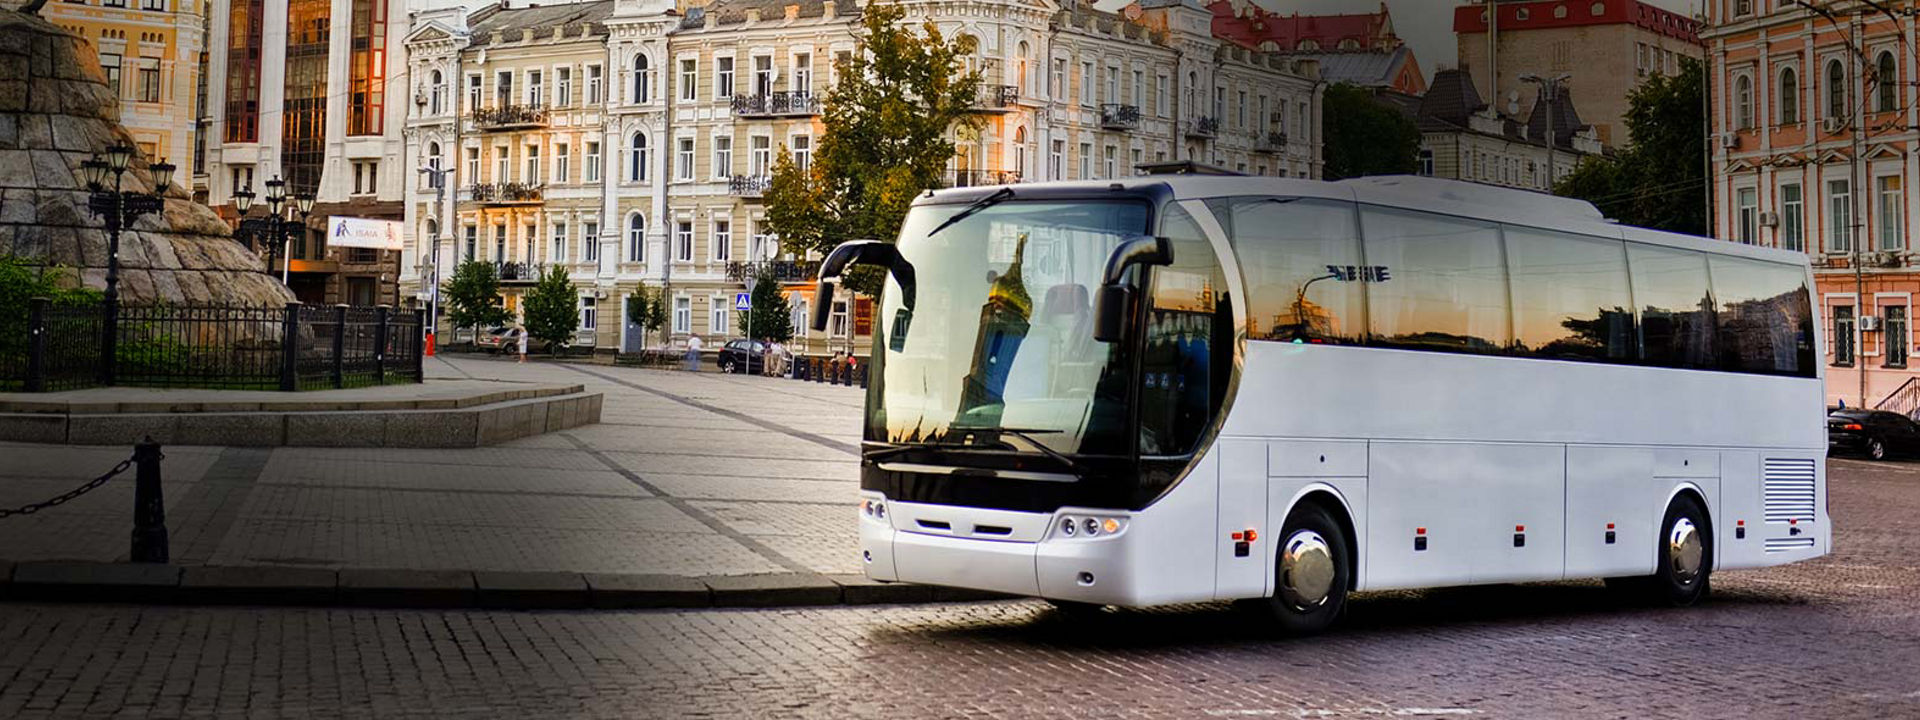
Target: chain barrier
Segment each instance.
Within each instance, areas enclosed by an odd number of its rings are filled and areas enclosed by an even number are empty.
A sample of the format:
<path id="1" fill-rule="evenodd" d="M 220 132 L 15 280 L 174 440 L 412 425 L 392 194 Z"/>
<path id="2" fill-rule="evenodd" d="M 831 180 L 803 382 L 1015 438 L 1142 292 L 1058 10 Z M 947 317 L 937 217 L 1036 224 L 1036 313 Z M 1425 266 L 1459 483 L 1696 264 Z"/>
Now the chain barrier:
<path id="1" fill-rule="evenodd" d="M 103 485 L 132 466 L 136 458 L 131 456 L 116 465 L 113 469 L 81 486 L 56 497 L 42 502 L 29 504 L 16 508 L 0 508 L 0 520 L 16 515 L 30 515 L 42 510 L 58 506 L 81 496 Z"/>

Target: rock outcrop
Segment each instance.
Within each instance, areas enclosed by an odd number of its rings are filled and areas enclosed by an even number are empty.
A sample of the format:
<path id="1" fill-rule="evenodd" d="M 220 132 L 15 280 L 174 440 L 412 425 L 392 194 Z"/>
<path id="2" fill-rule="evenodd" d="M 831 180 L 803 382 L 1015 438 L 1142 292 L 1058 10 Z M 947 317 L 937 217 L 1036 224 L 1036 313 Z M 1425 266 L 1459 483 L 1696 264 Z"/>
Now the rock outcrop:
<path id="1" fill-rule="evenodd" d="M 115 142 L 135 144 L 120 122 L 120 103 L 108 87 L 95 50 L 89 42 L 36 16 L 0 9 L 0 251 L 68 268 L 72 280 L 98 289 L 105 286 L 108 241 L 102 220 L 89 216 L 87 192 L 78 174 L 81 163 Z M 164 212 L 142 217 L 120 235 L 120 294 L 128 304 L 160 302 L 194 305 L 278 306 L 294 300 L 293 294 L 265 269 L 264 261 L 230 238 L 229 226 L 209 208 L 193 202 L 177 184 L 168 188 Z M 149 159 L 137 153 L 121 189 L 150 193 Z"/>

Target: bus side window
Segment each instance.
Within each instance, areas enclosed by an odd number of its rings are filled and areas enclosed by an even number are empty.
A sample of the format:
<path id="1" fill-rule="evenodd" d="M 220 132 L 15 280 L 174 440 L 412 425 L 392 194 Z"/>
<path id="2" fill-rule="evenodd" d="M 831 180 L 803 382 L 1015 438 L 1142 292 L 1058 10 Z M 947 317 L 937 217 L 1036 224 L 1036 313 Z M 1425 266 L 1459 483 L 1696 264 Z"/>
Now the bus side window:
<path id="1" fill-rule="evenodd" d="M 1714 305 L 1709 289 L 1706 257 L 1703 253 L 1629 242 L 1628 251 L 1635 302 L 1638 307 L 1641 342 L 1641 359 L 1644 364 L 1665 367 L 1711 369 L 1716 367 Z"/>
<path id="2" fill-rule="evenodd" d="M 1387 281 L 1367 282 L 1370 345 L 1420 350 L 1501 355 L 1509 350 L 1511 331 L 1508 282 L 1498 227 L 1490 223 L 1453 218 L 1430 213 L 1363 206 L 1362 219 L 1366 265 L 1387 270 Z"/>
<path id="3" fill-rule="evenodd" d="M 1190 454 L 1219 411 L 1232 364 L 1232 312 L 1221 265 L 1200 228 L 1184 210 L 1170 204 L 1160 234 L 1173 242 L 1174 265 L 1153 268 L 1144 344 L 1140 434 L 1143 455 L 1178 456 Z"/>
<path id="4" fill-rule="evenodd" d="M 1584 237 L 1508 225 L 1504 232 L 1509 270 L 1512 279 L 1516 354 L 1538 358 L 1630 363 L 1638 360 L 1629 287 L 1626 249 L 1622 240 Z"/>
<path id="5" fill-rule="evenodd" d="M 1348 269 L 1363 266 L 1353 203 L 1315 199 L 1252 196 L 1215 199 L 1207 203 L 1227 233 L 1247 282 L 1250 339 L 1300 343 L 1359 344 L 1365 333 L 1362 281 L 1344 279 Z"/>
<path id="6" fill-rule="evenodd" d="M 1708 259 L 1714 299 L 1717 303 L 1716 342 L 1719 368 L 1727 371 L 1814 377 L 1810 300 L 1802 268 L 1735 257 L 1713 256 Z"/>

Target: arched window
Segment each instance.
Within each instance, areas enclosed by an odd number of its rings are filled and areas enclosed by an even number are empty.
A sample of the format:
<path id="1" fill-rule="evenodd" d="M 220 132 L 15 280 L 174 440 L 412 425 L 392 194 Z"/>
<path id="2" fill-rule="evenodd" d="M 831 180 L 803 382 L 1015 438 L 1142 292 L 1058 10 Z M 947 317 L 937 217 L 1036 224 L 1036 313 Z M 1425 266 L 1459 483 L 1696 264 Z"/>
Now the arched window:
<path id="1" fill-rule="evenodd" d="M 1027 132 L 1024 126 L 1016 129 L 1014 140 L 1014 170 L 1017 179 L 1023 180 L 1027 177 L 1028 169 L 1028 150 L 1027 146 L 1028 140 Z"/>
<path id="2" fill-rule="evenodd" d="M 630 146 L 628 182 L 641 182 L 647 179 L 648 165 L 648 146 L 646 136 L 642 133 L 636 133 L 632 138 Z"/>
<path id="3" fill-rule="evenodd" d="M 1029 93 L 1032 86 L 1030 57 L 1030 45 L 1024 40 L 1017 44 L 1017 82 L 1019 91 L 1023 96 Z"/>
<path id="4" fill-rule="evenodd" d="M 1754 125 L 1753 87 L 1750 76 L 1742 74 L 1736 77 L 1734 83 L 1736 110 L 1737 128 L 1743 130 L 1752 129 Z"/>
<path id="5" fill-rule="evenodd" d="M 649 101 L 651 87 L 649 62 L 647 56 L 643 54 L 636 55 L 634 64 L 632 102 L 637 103 L 645 103 Z"/>
<path id="6" fill-rule="evenodd" d="M 1846 72 L 1842 62 L 1837 59 L 1828 61 L 1826 70 L 1827 118 L 1844 118 L 1847 114 Z"/>
<path id="7" fill-rule="evenodd" d="M 1793 68 L 1787 68 L 1782 70 L 1780 75 L 1778 96 L 1779 100 L 1778 122 L 1783 125 L 1797 124 L 1800 120 L 1799 115 L 1797 74 Z"/>
<path id="8" fill-rule="evenodd" d="M 645 262 L 646 241 L 645 236 L 645 220 L 643 215 L 636 213 L 630 217 L 627 233 L 628 255 L 628 262 Z"/>
<path id="9" fill-rule="evenodd" d="M 1898 99 L 1898 72 L 1893 52 L 1883 52 L 1878 57 L 1876 63 L 1876 112 L 1890 112 L 1897 109 Z"/>
<path id="10" fill-rule="evenodd" d="M 429 113 L 437 116 L 443 112 L 444 84 L 443 74 L 438 70 L 434 70 L 430 77 L 429 100 Z"/>
<path id="11" fill-rule="evenodd" d="M 432 218 L 427 218 L 424 225 L 426 236 L 431 239 L 437 240 L 439 233 L 439 227 L 437 221 Z"/>
<path id="12" fill-rule="evenodd" d="M 424 160 L 425 166 L 433 172 L 420 173 L 423 187 L 431 188 L 445 183 L 439 172 L 442 167 L 442 150 L 439 142 L 430 142 L 427 148 L 426 156 Z"/>
<path id="13" fill-rule="evenodd" d="M 1304 52 L 1309 52 L 1318 51 L 1320 47 L 1318 42 L 1314 40 L 1309 39 L 1298 42 L 1298 50 Z"/>

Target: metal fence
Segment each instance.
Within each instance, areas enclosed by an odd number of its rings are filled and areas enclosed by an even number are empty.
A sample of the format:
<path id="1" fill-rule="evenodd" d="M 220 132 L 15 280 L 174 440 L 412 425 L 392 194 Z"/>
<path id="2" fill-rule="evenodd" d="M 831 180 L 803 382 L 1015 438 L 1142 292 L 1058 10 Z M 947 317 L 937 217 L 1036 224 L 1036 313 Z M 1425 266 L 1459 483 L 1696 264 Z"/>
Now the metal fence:
<path id="1" fill-rule="evenodd" d="M 0 326 L 0 391 L 57 391 L 111 385 L 123 386 L 290 390 L 354 387 L 421 380 L 421 314 L 382 307 L 308 307 L 295 302 L 282 308 L 214 306 L 124 306 L 118 309 L 113 358 L 103 351 L 108 313 L 105 305 L 54 307 L 36 298 L 18 333 L 2 320 Z"/>

